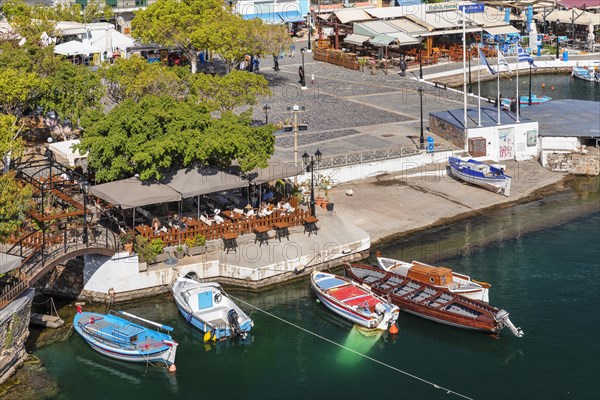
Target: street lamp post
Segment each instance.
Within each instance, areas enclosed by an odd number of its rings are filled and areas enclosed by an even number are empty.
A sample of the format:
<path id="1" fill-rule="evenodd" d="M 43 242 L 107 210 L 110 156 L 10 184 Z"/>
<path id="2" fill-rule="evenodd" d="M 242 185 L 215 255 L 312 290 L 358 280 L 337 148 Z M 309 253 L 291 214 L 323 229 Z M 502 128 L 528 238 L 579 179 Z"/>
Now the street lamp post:
<path id="1" fill-rule="evenodd" d="M 424 146 L 424 132 L 423 111 L 423 94 L 425 90 L 421 87 L 420 88 L 419 86 L 418 91 L 420 98 L 420 132 L 419 147 L 422 151 L 425 147 Z"/>
<path id="2" fill-rule="evenodd" d="M 311 176 L 311 197 L 310 204 L 311 216 L 316 217 L 316 209 L 314 191 L 314 170 L 315 162 L 318 164 L 321 160 L 322 154 L 318 148 L 314 155 L 309 156 L 306 151 L 304 153 L 302 157 L 303 161 L 306 166 L 307 170 L 310 168 Z"/>
<path id="3" fill-rule="evenodd" d="M 422 40 L 421 36 L 418 37 L 419 41 L 419 55 L 418 53 L 419 60 L 419 79 L 421 80 L 423 79 L 422 60 Z"/>
<path id="4" fill-rule="evenodd" d="M 80 183 L 81 191 L 82 189 L 83 205 L 83 219 L 84 217 L 83 226 L 83 242 L 86 246 L 88 244 L 87 221 L 87 197 L 89 192 L 90 186 L 89 182 L 85 180 Z"/>
<path id="5" fill-rule="evenodd" d="M 529 91 L 528 96 L 529 94 L 528 101 L 528 105 L 532 106 L 532 95 L 531 91 L 532 81 L 532 65 L 530 61 L 529 66 Z M 518 100 L 519 102 L 519 99 Z"/>
<path id="6" fill-rule="evenodd" d="M 302 89 L 306 89 L 305 70 L 304 56 L 306 52 L 306 50 L 303 46 L 300 51 L 301 51 L 302 61 L 302 72 L 300 76 L 300 82 Z"/>
<path id="7" fill-rule="evenodd" d="M 265 125 L 269 124 L 268 123 L 268 114 L 271 108 L 268 104 L 266 104 L 263 106 L 263 110 L 265 114 Z"/>

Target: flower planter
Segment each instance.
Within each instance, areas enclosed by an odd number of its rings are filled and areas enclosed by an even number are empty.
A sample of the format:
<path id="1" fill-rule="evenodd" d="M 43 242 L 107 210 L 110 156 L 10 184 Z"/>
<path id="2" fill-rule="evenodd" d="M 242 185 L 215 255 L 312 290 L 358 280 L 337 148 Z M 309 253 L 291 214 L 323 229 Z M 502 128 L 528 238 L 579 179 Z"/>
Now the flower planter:
<path id="1" fill-rule="evenodd" d="M 334 203 L 327 203 L 326 207 L 327 211 L 333 211 L 334 207 Z"/>
<path id="2" fill-rule="evenodd" d="M 206 253 L 206 246 L 197 246 L 191 247 L 185 246 L 185 254 L 187 254 L 189 256 L 194 256 Z"/>
<path id="3" fill-rule="evenodd" d="M 139 262 L 138 265 L 138 271 L 141 272 L 147 271 L 148 267 L 147 263 L 145 262 Z"/>
<path id="4" fill-rule="evenodd" d="M 185 254 L 183 249 L 180 251 L 175 250 L 173 253 L 177 259 L 181 259 L 183 258 Z"/>

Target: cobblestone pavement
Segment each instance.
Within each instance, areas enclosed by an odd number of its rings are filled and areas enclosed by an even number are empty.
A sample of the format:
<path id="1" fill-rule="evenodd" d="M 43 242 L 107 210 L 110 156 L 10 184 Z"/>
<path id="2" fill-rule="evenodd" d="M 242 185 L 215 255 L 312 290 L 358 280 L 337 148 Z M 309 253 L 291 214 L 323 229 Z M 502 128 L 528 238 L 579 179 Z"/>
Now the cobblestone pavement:
<path id="1" fill-rule="evenodd" d="M 417 145 L 420 126 L 420 104 L 418 92 L 419 83 L 415 81 L 413 76 L 401 77 L 396 73 L 398 69 L 389 69 L 388 75 L 379 70 L 373 75 L 370 70 L 356 71 L 312 59 L 312 53 L 306 53 L 304 59 L 306 90 L 300 88 L 298 70 L 302 63 L 302 56 L 297 51 L 294 58 L 287 56 L 279 60 L 280 71 L 274 71 L 272 57 L 262 59 L 260 72 L 269 82 L 272 95 L 254 107 L 254 118 L 258 121 L 265 121 L 263 103 L 270 106 L 269 123 L 293 124 L 293 111 L 287 110 L 295 104 L 305 108 L 298 112 L 298 122 L 307 124 L 309 130 L 298 132 L 298 155 L 305 151 L 314 152 L 318 148 L 324 153 L 325 157 L 392 147 Z M 429 112 L 463 107 L 462 97 L 448 94 L 429 85 L 424 85 L 423 108 L 424 123 L 427 127 Z M 294 135 L 277 133 L 275 158 L 288 161 L 293 161 Z M 311 83 L 312 73 L 315 77 L 315 82 Z"/>

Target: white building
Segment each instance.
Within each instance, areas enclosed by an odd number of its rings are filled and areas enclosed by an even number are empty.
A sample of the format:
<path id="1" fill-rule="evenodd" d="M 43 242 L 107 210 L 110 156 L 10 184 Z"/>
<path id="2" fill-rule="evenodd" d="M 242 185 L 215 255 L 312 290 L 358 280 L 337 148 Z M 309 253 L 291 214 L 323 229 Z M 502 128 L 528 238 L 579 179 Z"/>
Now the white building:
<path id="1" fill-rule="evenodd" d="M 464 149 L 473 157 L 478 157 L 497 161 L 513 159 L 519 161 L 537 157 L 539 152 L 538 133 L 539 127 L 537 122 L 522 114 L 517 123 L 516 114 L 504 110 L 500 110 L 500 121 L 498 121 L 498 109 L 493 107 L 481 108 L 481 119 L 477 108 L 467 108 L 467 130 L 464 125 L 464 110 L 460 109 L 430 113 L 430 128 L 431 132 Z"/>

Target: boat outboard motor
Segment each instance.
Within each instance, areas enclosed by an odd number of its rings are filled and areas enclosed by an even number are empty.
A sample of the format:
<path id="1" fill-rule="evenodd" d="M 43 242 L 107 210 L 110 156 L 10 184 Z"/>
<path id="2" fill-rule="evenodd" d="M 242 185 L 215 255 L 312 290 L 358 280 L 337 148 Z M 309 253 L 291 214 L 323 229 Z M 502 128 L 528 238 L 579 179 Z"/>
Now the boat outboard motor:
<path id="1" fill-rule="evenodd" d="M 377 303 L 375 307 L 375 311 L 380 315 L 384 315 L 386 311 L 386 310 L 385 306 L 381 303 Z"/>
<path id="2" fill-rule="evenodd" d="M 236 335 L 239 335 L 243 338 L 247 337 L 246 336 L 246 332 L 243 332 L 239 324 L 238 317 L 238 315 L 234 308 L 228 311 L 227 317 L 230 328 L 231 334 L 232 337 Z"/>

